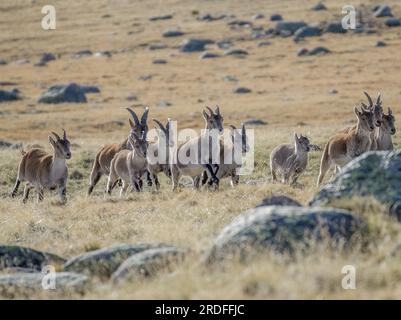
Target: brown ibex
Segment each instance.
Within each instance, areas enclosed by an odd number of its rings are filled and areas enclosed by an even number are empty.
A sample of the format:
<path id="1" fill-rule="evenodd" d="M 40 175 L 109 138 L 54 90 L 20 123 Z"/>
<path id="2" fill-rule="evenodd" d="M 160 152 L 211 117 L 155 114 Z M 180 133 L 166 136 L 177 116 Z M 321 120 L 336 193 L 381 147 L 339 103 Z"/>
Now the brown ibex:
<path id="1" fill-rule="evenodd" d="M 394 123 L 395 123 L 395 119 L 392 112 L 391 108 L 388 108 L 388 114 L 383 114 L 382 123 L 381 127 L 379 129 L 376 133 L 375 138 L 376 146 L 376 150 L 392 150 L 394 149 L 391 136 L 395 134 L 396 133 L 396 129 Z"/>

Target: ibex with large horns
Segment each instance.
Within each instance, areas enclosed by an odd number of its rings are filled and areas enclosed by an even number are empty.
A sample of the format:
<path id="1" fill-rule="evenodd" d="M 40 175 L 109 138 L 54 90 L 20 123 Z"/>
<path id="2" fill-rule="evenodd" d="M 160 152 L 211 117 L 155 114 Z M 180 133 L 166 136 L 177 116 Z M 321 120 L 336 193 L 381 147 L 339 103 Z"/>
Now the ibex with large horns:
<path id="1" fill-rule="evenodd" d="M 63 139 L 57 133 L 53 132 L 52 133 L 54 137 L 49 136 L 49 141 L 53 149 L 53 154 L 48 153 L 42 149 L 38 148 L 32 149 L 26 152 L 22 151 L 23 156 L 19 165 L 18 174 L 15 185 L 11 194 L 12 198 L 16 196 L 20 183 L 26 181 L 23 198 L 24 204 L 28 199 L 31 188 L 36 188 L 38 195 L 38 202 L 43 200 L 44 189 L 53 189 L 58 187 L 60 198 L 62 202 L 66 202 L 66 185 L 68 177 L 68 170 L 66 160 L 71 159 L 70 143 L 67 137 L 65 130 L 63 130 Z"/>
<path id="2" fill-rule="evenodd" d="M 104 146 L 100 149 L 96 155 L 95 159 L 90 176 L 90 183 L 88 191 L 88 195 L 90 195 L 102 176 L 103 175 L 109 176 L 110 170 L 110 163 L 113 158 L 119 151 L 128 149 L 129 151 L 132 148 L 128 141 L 128 137 L 124 141 L 120 143 L 110 144 Z M 135 133 L 141 137 L 143 133 L 147 134 L 148 128 L 147 121 L 149 110 L 150 109 L 146 107 L 140 121 L 135 113 L 131 108 L 126 108 L 133 118 L 134 122 L 129 118 L 129 124 L 131 129 L 131 133 Z"/>

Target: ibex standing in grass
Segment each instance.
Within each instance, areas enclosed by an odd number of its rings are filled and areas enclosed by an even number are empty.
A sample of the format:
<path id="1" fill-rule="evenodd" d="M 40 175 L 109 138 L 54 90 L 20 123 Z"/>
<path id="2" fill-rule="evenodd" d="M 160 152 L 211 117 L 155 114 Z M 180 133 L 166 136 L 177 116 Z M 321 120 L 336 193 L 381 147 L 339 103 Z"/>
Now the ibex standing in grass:
<path id="1" fill-rule="evenodd" d="M 375 138 L 376 146 L 376 150 L 392 150 L 394 149 L 391 136 L 395 134 L 396 133 L 396 129 L 394 123 L 395 123 L 395 119 L 392 112 L 391 108 L 388 108 L 388 114 L 383 114 L 381 127 L 379 129 L 376 133 Z"/>
<path id="2" fill-rule="evenodd" d="M 299 136 L 294 132 L 294 145 L 288 144 L 281 144 L 273 149 L 270 155 L 270 167 L 273 181 L 277 181 L 279 173 L 284 184 L 295 184 L 301 173 L 306 169 L 308 162 L 308 154 L 311 148 L 309 139 L 305 136 L 301 135 Z"/>
<path id="3" fill-rule="evenodd" d="M 141 178 L 144 173 L 147 172 L 147 158 L 146 160 L 148 143 L 144 132 L 140 137 L 133 131 L 128 138 L 128 142 L 130 143 L 132 150 L 122 150 L 115 155 L 111 162 L 110 168 L 110 172 L 107 185 L 107 193 L 111 194 L 112 190 L 120 179 L 122 180 L 122 185 L 120 193 L 121 197 L 130 184 L 131 188 L 138 192 L 142 190 L 142 182 Z"/>
<path id="4" fill-rule="evenodd" d="M 35 188 L 38 194 L 38 202 L 43 200 L 43 195 L 44 189 L 54 189 L 58 187 L 60 198 L 62 202 L 66 202 L 66 185 L 68 177 L 68 170 L 66 160 L 71 158 L 70 143 L 64 130 L 63 138 L 53 132 L 52 133 L 55 138 L 55 140 L 49 135 L 49 141 L 53 149 L 53 154 L 48 153 L 42 149 L 35 148 L 26 152 L 22 151 L 23 156 L 19 165 L 18 174 L 15 185 L 11 194 L 12 198 L 16 196 L 20 183 L 26 181 L 23 198 L 24 203 L 28 200 L 30 189 Z"/>
<path id="5" fill-rule="evenodd" d="M 318 187 L 320 185 L 327 171 L 334 165 L 338 168 L 341 168 L 353 159 L 370 150 L 371 146 L 371 133 L 375 130 L 374 115 L 371 109 L 367 110 L 362 107 L 362 111 L 359 111 L 357 107 L 355 107 L 354 111 L 358 121 L 355 127 L 346 132 L 339 133 L 329 139 L 328 143 L 326 145 L 322 156 L 319 175 L 317 183 Z"/>
<path id="6" fill-rule="evenodd" d="M 219 180 L 216 176 L 211 163 L 211 154 L 216 146 L 213 142 L 213 138 L 210 134 L 210 130 L 216 129 L 221 134 L 223 131 L 223 118 L 218 107 L 217 106 L 214 112 L 208 107 L 206 107 L 210 113 L 210 114 L 204 111 L 202 112 L 205 122 L 205 131 L 201 133 L 198 137 L 192 139 L 179 146 L 175 155 L 175 159 L 170 159 L 171 163 L 171 173 L 172 177 L 173 191 L 177 189 L 179 181 L 182 176 L 188 176 L 192 178 L 194 188 L 198 188 L 200 184 L 195 182 L 202 174 L 206 170 L 210 176 L 214 184 L 218 185 Z M 188 163 L 183 163 L 179 157 L 184 154 L 191 156 L 189 153 L 194 149 L 197 149 L 197 157 Z M 202 147 L 207 144 L 209 148 L 208 153 L 202 151 Z M 219 144 L 220 139 L 216 139 L 215 143 Z"/>
<path id="7" fill-rule="evenodd" d="M 121 143 L 109 144 L 104 146 L 100 149 L 96 155 L 95 159 L 90 176 L 90 185 L 88 191 L 88 195 L 90 195 L 102 176 L 103 175 L 109 175 L 110 171 L 110 163 L 113 158 L 119 151 L 123 150 L 132 149 L 128 141 L 128 137 Z M 140 121 L 135 113 L 132 109 L 128 108 L 127 109 L 133 117 L 134 123 L 129 118 L 129 122 L 131 129 L 131 133 L 134 132 L 140 136 L 144 133 L 146 134 L 148 130 L 147 120 L 149 109 L 150 108 L 146 108 L 142 116 Z"/>
<path id="8" fill-rule="evenodd" d="M 163 124 L 157 120 L 153 119 L 154 122 L 158 125 L 160 129 L 160 133 L 158 133 L 158 138 L 157 142 L 149 144 L 148 149 L 147 155 L 148 161 L 148 170 L 154 186 L 158 191 L 160 187 L 157 175 L 161 172 L 165 172 L 166 176 L 171 177 L 170 165 L 169 160 L 169 147 L 173 147 L 173 144 L 170 140 L 170 133 L 171 121 L 169 118 L 165 127 Z M 164 155 L 164 159 L 158 159 Z M 161 163 L 157 162 L 161 160 Z"/>

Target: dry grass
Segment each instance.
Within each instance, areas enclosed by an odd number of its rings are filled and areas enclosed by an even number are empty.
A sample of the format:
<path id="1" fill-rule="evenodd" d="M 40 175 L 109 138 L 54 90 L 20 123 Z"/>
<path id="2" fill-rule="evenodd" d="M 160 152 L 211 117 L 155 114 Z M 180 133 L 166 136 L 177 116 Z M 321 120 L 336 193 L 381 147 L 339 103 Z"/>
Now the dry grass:
<path id="1" fill-rule="evenodd" d="M 0 138 L 11 141 L 42 144 L 47 147 L 48 131 L 66 127 L 74 144 L 70 172 L 79 171 L 84 179 L 68 180 L 68 203 L 62 207 L 55 196 L 45 193 L 45 202 L 38 204 L 32 200 L 23 206 L 19 199 L 10 200 L 7 196 L 13 185 L 20 156 L 17 150 L 0 150 L 0 243 L 23 245 L 69 257 L 86 251 L 119 243 L 164 242 L 191 248 L 194 255 L 173 274 L 161 276 L 146 282 L 131 283 L 121 287 L 97 284 L 84 298 L 291 298 L 329 299 L 334 298 L 399 298 L 401 293 L 400 257 L 392 257 L 389 253 L 401 239 L 401 228 L 383 215 L 384 209 L 375 203 L 358 200 L 338 204 L 366 217 L 369 221 L 371 242 L 366 250 L 337 253 L 316 251 L 289 264 L 282 257 L 268 256 L 247 265 L 235 264 L 207 273 L 198 264 L 199 258 L 222 228 L 241 212 L 255 206 L 265 197 L 274 193 L 286 194 L 303 203 L 307 202 L 317 190 L 315 186 L 321 153 L 314 151 L 310 156 L 310 165 L 299 181 L 302 186 L 295 188 L 269 183 L 268 154 L 277 143 L 290 141 L 293 130 L 308 134 L 313 142 L 322 145 L 333 132 L 351 122 L 353 105 L 362 99 L 362 90 L 383 92 L 385 105 L 391 105 L 396 115 L 401 115 L 399 80 L 401 39 L 398 28 L 372 35 L 326 35 L 297 45 L 290 39 L 272 39 L 273 45 L 261 48 L 257 47 L 258 40 L 237 42 L 235 46 L 250 51 L 246 59 L 228 57 L 199 61 L 199 54 L 182 54 L 172 47 L 181 42 L 181 38 L 163 39 L 160 34 L 167 29 L 177 27 L 188 33 L 187 37 L 208 37 L 216 40 L 250 33 L 230 30 L 224 21 L 198 22 L 191 12 L 196 9 L 201 13 L 233 13 L 240 19 L 248 19 L 257 12 L 269 15 L 277 11 L 289 19 L 303 19 L 308 22 L 331 20 L 342 12 L 335 0 L 325 1 L 330 10 L 326 12 L 315 12 L 308 9 L 316 2 L 291 0 L 278 2 L 254 1 L 244 6 L 243 1 L 185 1 L 181 0 L 153 1 L 119 1 L 115 4 L 105 0 L 57 2 L 58 29 L 51 33 L 40 29 L 40 9 L 47 1 L 19 2 L 5 0 L 0 5 L 0 25 L 7 26 L 0 36 L 0 57 L 10 61 L 25 58 L 31 60 L 31 64 L 0 66 L 0 80 L 16 82 L 25 97 L 22 101 L 0 105 Z M 126 121 L 127 114 L 123 107 L 131 104 L 151 106 L 151 116 L 163 120 L 169 116 L 178 121 L 181 128 L 203 126 L 200 111 L 204 105 L 220 105 L 227 124 L 237 124 L 246 118 L 259 118 L 267 121 L 269 125 L 256 128 L 256 166 L 253 174 L 243 178 L 239 187 L 232 191 L 226 182 L 218 193 L 197 192 L 184 188 L 179 194 L 173 194 L 165 177 L 162 181 L 162 191 L 158 194 L 147 191 L 139 195 L 131 195 L 128 199 L 104 198 L 102 191 L 106 182 L 103 177 L 90 200 L 85 197 L 90 169 L 96 150 L 105 143 L 120 141 L 127 135 L 128 125 L 118 126 L 115 121 Z M 36 103 L 37 98 L 48 86 L 69 81 L 100 86 L 102 93 L 88 96 L 89 104 L 40 105 Z M 357 267 L 357 290 L 347 291 L 341 288 L 341 267 L 350 263 Z M 335 53 L 323 57 L 297 58 L 296 53 L 300 47 L 312 47 L 323 44 Z M 72 59 L 71 54 L 84 49 L 113 51 L 113 57 Z M 32 66 L 44 51 L 62 55 L 60 59 L 42 68 Z M 151 51 L 140 44 L 163 41 L 171 48 Z M 173 12 L 174 20 L 149 22 L 148 17 Z M 251 94 L 233 95 L 232 88 L 245 85 L 253 90 Z M 389 2 L 396 16 L 401 16 L 401 5 L 394 0 Z M 152 60 L 158 58 L 168 59 L 168 65 L 153 65 Z M 239 78 L 238 83 L 223 82 L 225 74 Z M 380 38 L 390 44 L 384 48 L 373 47 Z M 167 108 L 154 107 L 163 100 L 173 104 Z M 131 94 L 136 94 L 139 101 L 129 102 L 125 99 Z M 149 81 L 137 80 L 140 75 L 154 75 Z M 269 26 L 266 19 L 254 23 Z M 337 89 L 339 94 L 329 94 L 330 89 Z M 400 146 L 401 140 L 396 136 L 396 145 Z M 358 1 L 372 5 L 374 1 Z M 100 18 L 109 13 L 111 18 Z"/>

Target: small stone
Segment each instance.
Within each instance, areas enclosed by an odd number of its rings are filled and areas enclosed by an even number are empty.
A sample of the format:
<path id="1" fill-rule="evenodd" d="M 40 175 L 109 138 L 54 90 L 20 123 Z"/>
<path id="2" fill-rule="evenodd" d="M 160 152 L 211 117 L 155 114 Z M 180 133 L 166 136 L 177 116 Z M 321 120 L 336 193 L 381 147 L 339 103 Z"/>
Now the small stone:
<path id="1" fill-rule="evenodd" d="M 384 47 L 388 45 L 383 41 L 380 41 L 380 40 L 376 43 L 376 47 Z"/>
<path id="2" fill-rule="evenodd" d="M 348 30 L 344 29 L 341 23 L 342 22 L 330 22 L 326 27 L 324 31 L 328 33 L 336 33 L 340 34 L 348 32 L 346 31 Z"/>
<path id="3" fill-rule="evenodd" d="M 162 35 L 164 37 L 176 37 L 183 36 L 184 34 L 183 32 L 176 30 L 169 30 L 165 31 Z"/>
<path id="4" fill-rule="evenodd" d="M 205 52 L 200 55 L 200 59 L 205 59 L 216 58 L 220 57 L 220 55 L 215 53 L 209 52 Z"/>
<path id="5" fill-rule="evenodd" d="M 297 30 L 294 35 L 294 40 L 297 41 L 306 37 L 313 37 L 320 36 L 321 34 L 321 29 L 317 27 L 307 26 L 305 27 L 303 27 Z"/>
<path id="6" fill-rule="evenodd" d="M 230 55 L 237 56 L 244 56 L 248 55 L 248 52 L 246 50 L 238 49 L 228 49 L 230 50 L 226 50 L 224 53 L 225 56 L 232 56 Z"/>
<path id="7" fill-rule="evenodd" d="M 153 76 L 151 75 L 142 75 L 138 77 L 138 80 L 146 81 L 152 79 Z"/>
<path id="8" fill-rule="evenodd" d="M 165 101 L 161 101 L 157 103 L 157 107 L 159 107 L 163 108 L 168 107 L 172 105 L 170 102 Z"/>
<path id="9" fill-rule="evenodd" d="M 3 59 L 0 59 L 0 65 L 7 65 L 7 61 Z"/>
<path id="10" fill-rule="evenodd" d="M 385 21 L 385 25 L 389 27 L 397 27 L 401 26 L 401 20 L 397 18 L 390 18 Z"/>
<path id="11" fill-rule="evenodd" d="M 163 59 L 156 59 L 151 63 L 156 64 L 167 64 L 167 61 Z"/>
<path id="12" fill-rule="evenodd" d="M 376 7 L 373 14 L 374 17 L 393 17 L 393 15 L 391 9 L 388 5 L 381 5 L 377 7 Z"/>
<path id="13" fill-rule="evenodd" d="M 282 32 L 290 32 L 290 34 L 293 34 L 300 29 L 307 26 L 307 25 L 305 22 L 301 21 L 278 21 L 276 25 L 276 33 L 282 35 Z"/>
<path id="14" fill-rule="evenodd" d="M 213 42 L 215 41 L 208 39 L 200 39 L 193 38 L 189 39 L 185 39 L 181 44 L 180 47 L 180 51 L 183 52 L 187 52 L 185 53 L 204 51 L 206 45 L 215 43 Z"/>
<path id="15" fill-rule="evenodd" d="M 246 125 L 267 125 L 268 123 L 266 121 L 259 119 L 248 119 L 243 122 Z"/>
<path id="16" fill-rule="evenodd" d="M 174 17 L 170 14 L 166 14 L 168 15 L 154 16 L 149 18 L 149 21 L 153 21 L 168 20 L 172 19 Z"/>
<path id="17" fill-rule="evenodd" d="M 236 77 L 229 75 L 227 75 L 223 77 L 223 80 L 226 82 L 236 82 L 238 81 Z"/>
<path id="18" fill-rule="evenodd" d="M 327 54 L 331 52 L 330 50 L 324 47 L 317 47 L 309 51 L 308 55 L 312 56 L 315 55 L 323 55 Z"/>
<path id="19" fill-rule="evenodd" d="M 301 57 L 302 56 L 307 56 L 309 54 L 309 50 L 305 48 L 302 48 L 298 50 L 297 55 L 297 56 Z"/>
<path id="20" fill-rule="evenodd" d="M 271 14 L 270 21 L 282 21 L 283 19 L 283 17 L 279 14 L 273 14 L 272 16 Z"/>
<path id="21" fill-rule="evenodd" d="M 334 94 L 338 94 L 338 90 L 334 89 L 330 89 L 332 90 L 329 90 L 329 94 L 336 95 Z"/>
<path id="22" fill-rule="evenodd" d="M 93 54 L 94 53 L 90 50 L 83 50 L 76 52 L 73 56 L 73 58 L 77 58 L 76 59 L 84 57 L 92 56 Z"/>
<path id="23" fill-rule="evenodd" d="M 253 92 L 251 90 L 251 89 L 244 87 L 237 87 L 239 88 L 235 88 L 233 91 L 233 93 L 240 94 L 244 94 Z"/>
<path id="24" fill-rule="evenodd" d="M 327 7 L 321 2 L 320 2 L 317 4 L 313 7 L 312 6 L 312 10 L 317 11 L 322 11 L 327 10 Z"/>
<path id="25" fill-rule="evenodd" d="M 265 16 L 264 15 L 259 13 L 259 14 L 254 15 L 252 18 L 253 20 L 257 20 L 265 18 Z"/>
<path id="26" fill-rule="evenodd" d="M 158 50 L 167 48 L 167 45 L 162 43 L 153 43 L 148 46 L 149 50 Z"/>
<path id="27" fill-rule="evenodd" d="M 279 195 L 281 196 L 274 196 L 268 197 L 262 200 L 262 202 L 256 207 L 269 206 L 295 206 L 300 207 L 302 206 L 298 201 L 294 200 L 293 199 L 283 195 Z"/>
<path id="28" fill-rule="evenodd" d="M 110 51 L 101 51 L 97 52 L 93 55 L 96 57 L 106 57 L 111 58 L 112 54 Z"/>
<path id="29" fill-rule="evenodd" d="M 257 46 L 259 47 L 263 47 L 272 45 L 272 42 L 270 41 L 261 41 L 263 42 L 259 42 Z"/>

